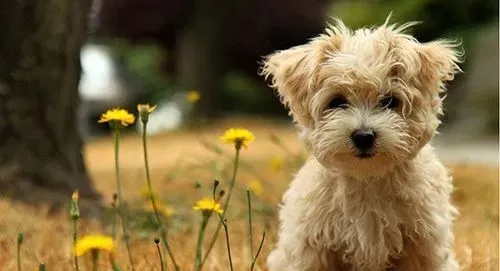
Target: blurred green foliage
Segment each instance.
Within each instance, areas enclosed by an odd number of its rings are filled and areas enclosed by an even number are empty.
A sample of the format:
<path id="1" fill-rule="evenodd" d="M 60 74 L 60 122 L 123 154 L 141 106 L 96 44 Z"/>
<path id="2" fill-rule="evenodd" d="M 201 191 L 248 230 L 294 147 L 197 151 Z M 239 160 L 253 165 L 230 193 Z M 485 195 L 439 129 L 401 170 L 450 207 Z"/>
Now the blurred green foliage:
<path id="1" fill-rule="evenodd" d="M 255 74 L 253 76 L 237 70 L 232 70 L 225 74 L 223 85 L 222 83 L 221 103 L 222 109 L 227 112 L 244 112 L 247 114 L 281 114 L 285 112 L 279 104 L 276 94 L 265 85 L 264 79 L 260 80 L 257 80 Z"/>
<path id="2" fill-rule="evenodd" d="M 417 21 L 422 23 L 412 28 L 412 33 L 419 41 L 424 42 L 440 38 L 448 38 L 461 41 L 465 51 L 468 51 L 478 29 L 484 25 L 498 21 L 498 0 L 493 0 L 386 0 L 350 0 L 346 1 L 335 2 L 332 6 L 329 15 L 341 18 L 347 26 L 354 28 L 365 27 L 384 23 L 389 14 L 392 14 L 390 22 L 400 22 Z"/>
<path id="3" fill-rule="evenodd" d="M 114 59 L 123 65 L 128 72 L 139 79 L 141 86 L 145 92 L 143 99 L 154 103 L 163 97 L 171 95 L 180 89 L 175 84 L 170 75 L 162 71 L 162 65 L 167 57 L 166 53 L 161 46 L 152 42 L 137 44 L 133 44 L 123 39 L 116 38 L 106 42 L 112 50 Z"/>

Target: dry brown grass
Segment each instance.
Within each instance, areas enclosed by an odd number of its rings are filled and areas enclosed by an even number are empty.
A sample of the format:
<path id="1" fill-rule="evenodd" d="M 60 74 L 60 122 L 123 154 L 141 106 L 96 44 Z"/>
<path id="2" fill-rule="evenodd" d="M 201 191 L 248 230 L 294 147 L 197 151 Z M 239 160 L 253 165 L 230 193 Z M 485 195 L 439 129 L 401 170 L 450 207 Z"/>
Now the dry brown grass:
<path id="1" fill-rule="evenodd" d="M 255 167 L 265 189 L 265 195 L 254 199 L 256 208 L 269 206 L 275 208 L 289 179 L 289 172 L 275 172 L 269 169 L 267 163 L 272 156 L 290 157 L 294 154 L 300 154 L 302 150 L 293 130 L 287 127 L 262 121 L 234 120 L 221 122 L 216 126 L 188 132 L 178 132 L 152 137 L 150 141 L 150 153 L 155 189 L 167 198 L 178 212 L 180 218 L 174 218 L 175 228 L 171 233 L 170 240 L 182 270 L 192 270 L 196 233 L 200 216 L 190 209 L 193 203 L 201 194 L 208 195 L 211 181 L 214 177 L 207 167 L 193 168 L 187 167 L 194 163 L 217 161 L 228 164 L 230 157 L 224 158 L 209 151 L 198 142 L 201 137 L 214 141 L 224 129 L 235 124 L 251 129 L 258 139 L 248 150 L 243 151 L 244 160 Z M 498 270 L 498 169 L 467 165 L 451 165 L 457 188 L 454 199 L 461 212 L 461 216 L 456 223 L 456 252 L 466 270 Z M 73 270 L 70 256 L 71 238 L 71 224 L 67 213 L 51 215 L 44 206 L 27 206 L 0 198 L 0 208 L 3 212 L 0 224 L 0 270 L 16 270 L 16 256 L 15 241 L 18 231 L 24 231 L 25 237 L 22 253 L 24 270 L 35 270 L 39 262 L 47 263 L 48 270 Z M 246 183 L 256 177 L 250 170 L 242 170 L 238 178 L 239 188 L 228 215 L 233 257 L 235 270 L 247 270 L 249 249 L 243 199 L 243 188 Z M 109 201 L 115 188 L 111 139 L 102 139 L 86 145 L 86 160 L 97 190 Z M 132 135 L 126 137 L 123 142 L 121 163 L 124 177 L 123 183 L 124 197 L 130 202 L 137 202 L 139 188 L 144 185 L 142 153 L 138 136 Z M 135 230 L 132 246 L 137 270 L 160 270 L 156 250 L 152 242 L 152 233 L 147 239 L 141 238 L 141 230 Z M 254 226 L 255 235 L 257 240 L 265 227 L 268 233 L 262 254 L 255 270 L 265 270 L 264 263 L 275 239 L 277 221 L 274 216 L 256 212 Z M 220 239 L 206 265 L 206 270 L 227 270 L 227 255 L 221 231 Z M 108 231 L 109 226 L 96 221 L 90 221 L 83 218 L 79 232 L 86 233 Z M 268 138 L 271 132 L 282 138 L 293 154 L 288 154 L 272 143 Z M 122 266 L 127 266 L 126 254 L 121 243 L 117 255 Z M 195 180 L 200 180 L 205 186 L 197 192 L 193 185 Z M 209 237 L 215 223 L 214 218 L 208 232 Z M 223 150 L 231 154 L 231 147 L 227 146 Z M 103 260 L 103 271 L 109 269 Z M 87 270 L 85 261 L 81 270 Z"/>

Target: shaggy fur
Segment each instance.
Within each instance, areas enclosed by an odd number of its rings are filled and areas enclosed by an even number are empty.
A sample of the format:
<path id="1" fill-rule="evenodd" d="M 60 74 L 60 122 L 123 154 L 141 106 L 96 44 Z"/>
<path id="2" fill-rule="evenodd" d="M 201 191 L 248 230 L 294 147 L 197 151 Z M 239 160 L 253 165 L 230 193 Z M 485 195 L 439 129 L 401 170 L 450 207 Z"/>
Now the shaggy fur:
<path id="1" fill-rule="evenodd" d="M 411 271 L 460 270 L 452 250 L 453 236 L 451 224 L 458 211 L 450 204 L 450 195 L 453 189 L 450 176 L 435 154 L 430 142 L 440 122 L 438 118 L 442 111 L 441 93 L 445 91 L 444 82 L 452 80 L 455 74 L 460 71 L 457 44 L 443 40 L 426 43 L 421 43 L 405 32 L 414 23 L 409 23 L 399 26 L 386 23 L 380 27 L 351 31 L 338 19 L 335 26 L 329 26 L 323 34 L 306 44 L 272 54 L 265 59 L 262 74 L 272 79 L 272 86 L 276 88 L 284 105 L 288 107 L 301 132 L 301 137 L 313 154 L 295 177 L 283 198 L 280 213 L 281 226 L 277 246 L 268 259 L 269 270 L 276 271 L 364 270 L 370 271 L 391 270 Z M 361 157 L 351 138 L 351 133 L 360 128 L 371 128 L 377 135 L 369 157 Z M 392 108 L 384 107 L 380 102 L 387 97 L 399 99 L 399 106 Z M 344 97 L 346 105 L 332 108 L 328 106 L 334 97 Z"/>

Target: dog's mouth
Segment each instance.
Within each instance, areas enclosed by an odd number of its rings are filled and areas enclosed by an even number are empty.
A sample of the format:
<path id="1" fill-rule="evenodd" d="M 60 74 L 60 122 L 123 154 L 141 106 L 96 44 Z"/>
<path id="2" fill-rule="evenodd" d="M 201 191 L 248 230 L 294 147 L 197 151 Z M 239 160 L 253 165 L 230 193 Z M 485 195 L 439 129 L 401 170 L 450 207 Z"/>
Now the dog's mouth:
<path id="1" fill-rule="evenodd" d="M 361 159 L 366 159 L 371 158 L 376 155 L 372 152 L 359 152 L 361 153 L 357 153 L 355 156 Z"/>

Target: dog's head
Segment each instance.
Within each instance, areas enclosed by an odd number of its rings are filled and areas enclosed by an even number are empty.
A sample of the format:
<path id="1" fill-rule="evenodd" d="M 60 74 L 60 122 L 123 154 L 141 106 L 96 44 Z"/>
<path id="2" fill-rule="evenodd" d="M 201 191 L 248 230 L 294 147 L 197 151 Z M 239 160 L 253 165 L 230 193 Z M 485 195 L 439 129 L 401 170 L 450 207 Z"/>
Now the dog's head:
<path id="1" fill-rule="evenodd" d="M 354 31 L 349 30 L 341 21 L 337 20 L 337 25 L 328 27 L 325 34 L 313 39 L 309 43 L 272 54 L 265 59 L 262 69 L 262 74 L 271 78 L 272 86 L 277 90 L 284 105 L 290 109 L 290 113 L 303 131 L 304 139 L 318 160 L 327 167 L 334 165 L 345 171 L 358 174 L 380 174 L 398 162 L 410 159 L 433 137 L 440 122 L 438 118 L 442 111 L 442 98 L 440 94 L 445 91 L 445 82 L 453 79 L 455 74 L 460 71 L 457 44 L 444 40 L 421 43 L 404 31 L 414 23 L 398 26 L 385 24 L 379 27 Z"/>

